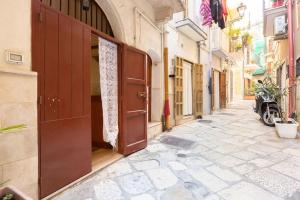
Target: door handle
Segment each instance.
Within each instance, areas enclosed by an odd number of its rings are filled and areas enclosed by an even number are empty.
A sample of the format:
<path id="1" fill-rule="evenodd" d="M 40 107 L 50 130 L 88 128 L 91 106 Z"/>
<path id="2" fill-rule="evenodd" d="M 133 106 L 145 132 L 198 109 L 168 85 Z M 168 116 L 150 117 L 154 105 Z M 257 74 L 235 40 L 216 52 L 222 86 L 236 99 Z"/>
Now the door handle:
<path id="1" fill-rule="evenodd" d="M 137 93 L 138 97 L 143 98 L 147 99 L 145 98 L 147 98 L 146 92 L 139 92 Z"/>

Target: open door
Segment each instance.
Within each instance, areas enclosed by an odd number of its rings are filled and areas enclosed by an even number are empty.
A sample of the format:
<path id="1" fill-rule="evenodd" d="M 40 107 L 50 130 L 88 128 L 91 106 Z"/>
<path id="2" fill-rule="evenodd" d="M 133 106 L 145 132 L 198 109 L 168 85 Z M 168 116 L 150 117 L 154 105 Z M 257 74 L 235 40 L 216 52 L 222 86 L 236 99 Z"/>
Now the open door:
<path id="1" fill-rule="evenodd" d="M 176 57 L 175 73 L 174 92 L 175 90 L 174 97 L 174 104 L 175 122 L 183 118 L 183 59 L 179 57 Z"/>
<path id="2" fill-rule="evenodd" d="M 202 116 L 203 112 L 203 66 L 199 64 L 194 64 L 193 67 L 193 97 L 194 115 L 196 118 L 200 116 Z"/>
<path id="3" fill-rule="evenodd" d="M 40 17 L 35 17 L 33 22 L 39 25 L 39 53 L 35 52 L 34 57 L 35 62 L 34 69 L 38 72 L 39 114 L 39 141 L 40 197 L 43 198 L 83 176 L 91 171 L 91 116 L 90 89 L 90 62 L 91 30 L 83 24 L 46 6 L 41 5 Z"/>
<path id="4" fill-rule="evenodd" d="M 122 54 L 121 87 L 121 104 L 122 108 L 120 130 L 120 135 L 119 139 L 120 141 L 119 149 L 120 153 L 127 155 L 133 153 L 146 147 L 147 143 L 147 66 L 147 55 L 142 51 L 124 44 L 122 47 Z"/>
<path id="5" fill-rule="evenodd" d="M 220 104 L 221 108 L 226 108 L 226 72 L 222 72 L 221 74 L 220 72 Z"/>

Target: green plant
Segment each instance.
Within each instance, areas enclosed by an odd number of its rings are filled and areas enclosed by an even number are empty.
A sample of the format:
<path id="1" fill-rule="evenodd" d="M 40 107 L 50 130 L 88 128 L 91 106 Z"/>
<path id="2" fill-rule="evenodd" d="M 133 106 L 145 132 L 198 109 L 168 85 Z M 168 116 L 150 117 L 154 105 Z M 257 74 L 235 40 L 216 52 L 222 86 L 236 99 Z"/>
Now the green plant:
<path id="1" fill-rule="evenodd" d="M 245 32 L 242 36 L 242 42 L 244 46 L 250 46 L 252 44 L 253 36 L 252 36 L 247 32 Z"/>
<path id="2" fill-rule="evenodd" d="M 20 125 L 15 125 L 7 127 L 1 128 L 0 129 L 0 135 L 2 133 L 6 133 L 17 130 L 21 129 L 26 128 L 26 125 L 24 124 L 18 124 Z"/>
<path id="3" fill-rule="evenodd" d="M 1 200 L 14 200 L 14 194 L 10 193 L 6 193 L 2 198 Z"/>
<path id="4" fill-rule="evenodd" d="M 283 97 L 287 96 L 288 92 L 288 88 L 280 88 L 273 80 L 271 76 L 266 76 L 263 81 L 263 84 L 256 84 L 255 87 L 255 92 L 256 94 L 262 91 L 262 87 L 269 92 L 272 97 L 273 95 L 273 97 L 277 103 L 279 108 L 279 111 L 281 119 L 285 124 L 288 120 L 285 116 L 280 106 L 282 101 Z"/>
<path id="5" fill-rule="evenodd" d="M 241 29 L 239 28 L 230 28 L 228 32 L 228 35 L 233 39 L 235 39 L 239 37 L 241 33 Z"/>

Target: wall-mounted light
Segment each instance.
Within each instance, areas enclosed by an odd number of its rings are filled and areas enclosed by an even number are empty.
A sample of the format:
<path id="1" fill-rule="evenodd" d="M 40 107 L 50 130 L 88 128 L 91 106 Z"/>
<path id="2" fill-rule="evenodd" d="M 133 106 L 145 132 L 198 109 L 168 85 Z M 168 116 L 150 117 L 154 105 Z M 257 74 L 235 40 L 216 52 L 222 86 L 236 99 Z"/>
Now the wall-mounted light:
<path id="1" fill-rule="evenodd" d="M 88 11 L 89 10 L 91 5 L 91 1 L 89 0 L 83 0 L 82 3 L 82 9 L 86 11 Z"/>
<path id="2" fill-rule="evenodd" d="M 247 6 L 241 2 L 239 6 L 238 5 L 237 10 L 239 14 L 240 18 L 243 18 L 245 14 L 245 12 L 247 8 Z"/>

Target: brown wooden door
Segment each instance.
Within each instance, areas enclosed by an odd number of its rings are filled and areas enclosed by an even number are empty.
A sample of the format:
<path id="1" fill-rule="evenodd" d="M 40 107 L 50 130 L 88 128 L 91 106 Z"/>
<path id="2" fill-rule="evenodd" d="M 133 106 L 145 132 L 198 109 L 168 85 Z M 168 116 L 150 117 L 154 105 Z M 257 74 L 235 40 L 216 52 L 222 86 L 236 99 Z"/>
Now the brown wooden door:
<path id="1" fill-rule="evenodd" d="M 193 97 L 194 115 L 196 118 L 200 116 L 202 116 L 203 112 L 203 66 L 199 64 L 194 64 L 193 67 Z"/>
<path id="2" fill-rule="evenodd" d="M 176 123 L 183 118 L 183 59 L 179 57 L 176 57 L 175 73 L 174 92 L 174 105 L 175 123 Z"/>
<path id="3" fill-rule="evenodd" d="M 38 82 L 40 101 L 39 113 L 40 165 L 40 194 L 42 198 L 54 192 L 91 171 L 91 137 L 90 82 L 89 75 L 90 77 L 91 31 L 85 25 L 46 6 L 41 6 L 40 29 L 40 51 L 39 53 L 40 65 L 37 69 L 39 76 Z"/>
<path id="4" fill-rule="evenodd" d="M 120 152 L 125 155 L 130 154 L 146 147 L 147 143 L 147 75 L 147 55 L 143 52 L 130 46 L 124 45 L 122 47 L 122 57 L 121 94 L 122 104 L 121 102 L 122 109 L 120 139 Z"/>
<path id="5" fill-rule="evenodd" d="M 215 71 L 216 70 L 212 69 L 211 74 L 211 87 L 212 91 L 211 98 L 211 110 L 214 111 L 215 109 L 215 82 L 214 84 L 215 78 L 214 79 L 215 75 Z"/>
<path id="6" fill-rule="evenodd" d="M 226 108 L 226 72 L 222 72 L 221 74 L 220 72 L 220 107 L 222 108 Z"/>

